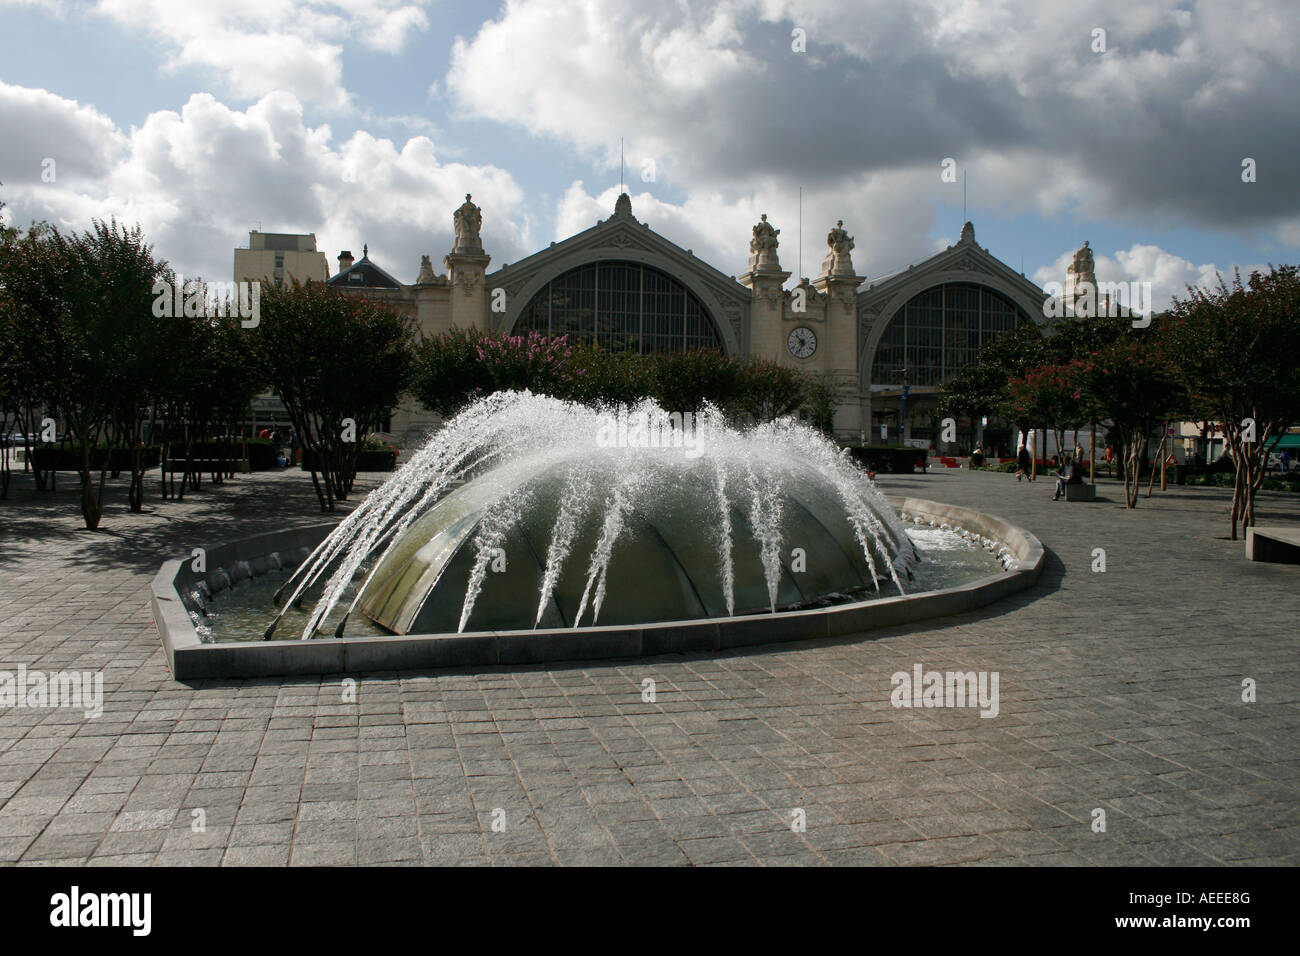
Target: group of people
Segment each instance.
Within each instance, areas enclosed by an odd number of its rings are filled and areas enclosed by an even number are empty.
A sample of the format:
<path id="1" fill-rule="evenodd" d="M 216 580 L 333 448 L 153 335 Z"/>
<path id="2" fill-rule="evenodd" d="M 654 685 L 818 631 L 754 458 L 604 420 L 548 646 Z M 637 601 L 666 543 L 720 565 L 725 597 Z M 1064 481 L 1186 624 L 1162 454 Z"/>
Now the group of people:
<path id="1" fill-rule="evenodd" d="M 1052 500 L 1059 500 L 1065 493 L 1067 484 L 1083 484 L 1083 450 L 1080 444 L 1076 442 L 1073 453 L 1064 455 L 1060 464 L 1053 473 L 1057 480 L 1057 486 Z M 1017 480 L 1035 480 L 1029 449 L 1022 443 L 1017 451 Z"/>
<path id="2" fill-rule="evenodd" d="M 270 440 L 276 449 L 277 458 L 282 468 L 297 464 L 301 445 L 295 430 L 289 429 L 286 436 L 284 429 L 263 428 L 258 434 L 258 438 Z"/>

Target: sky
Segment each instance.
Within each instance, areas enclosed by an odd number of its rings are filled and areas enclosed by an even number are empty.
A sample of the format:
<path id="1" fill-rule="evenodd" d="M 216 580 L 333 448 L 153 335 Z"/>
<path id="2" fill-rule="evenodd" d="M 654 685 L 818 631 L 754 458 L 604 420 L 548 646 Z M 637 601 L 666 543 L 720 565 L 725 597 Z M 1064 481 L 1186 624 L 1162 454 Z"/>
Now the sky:
<path id="1" fill-rule="evenodd" d="M 510 0 L 503 4 L 433 0 L 204 0 L 0 0 L 0 197 L 10 226 L 44 220 L 79 231 L 101 217 L 141 226 L 158 253 L 185 275 L 226 281 L 250 231 L 314 233 L 335 271 L 338 251 L 369 246 L 371 259 L 404 282 L 414 282 L 422 254 L 438 269 L 453 240 L 452 212 L 469 192 L 483 209 L 483 241 L 495 270 L 610 216 L 623 175 L 636 217 L 729 275 L 745 270 L 751 227 L 764 212 L 781 231 L 781 264 L 796 277 L 818 273 L 828 230 L 838 218 L 855 238 L 854 265 L 868 280 L 894 272 L 958 241 L 965 208 L 979 244 L 1036 282 L 1061 281 L 1073 251 L 1089 239 L 1102 282 L 1150 282 L 1155 308 L 1220 274 L 1300 260 L 1300 5 L 1291 0 L 1159 3 L 1142 0 L 906 0 L 900 3 L 839 0 Z"/>

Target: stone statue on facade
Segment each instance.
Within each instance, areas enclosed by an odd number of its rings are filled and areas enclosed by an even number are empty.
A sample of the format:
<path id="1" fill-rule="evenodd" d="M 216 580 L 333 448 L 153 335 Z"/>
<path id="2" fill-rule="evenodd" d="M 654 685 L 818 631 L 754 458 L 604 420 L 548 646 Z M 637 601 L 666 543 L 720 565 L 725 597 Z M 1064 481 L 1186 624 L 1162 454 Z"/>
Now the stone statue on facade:
<path id="1" fill-rule="evenodd" d="M 749 247 L 750 251 L 749 270 L 767 270 L 780 271 L 777 250 L 779 243 L 778 237 L 781 230 L 774 228 L 768 221 L 765 213 L 761 215 L 760 222 L 752 227 L 752 238 Z"/>
<path id="2" fill-rule="evenodd" d="M 1075 253 L 1073 263 L 1073 271 L 1081 279 L 1086 276 L 1090 277 L 1094 274 L 1095 268 L 1093 252 L 1089 247 L 1089 242 L 1085 240 L 1082 247 Z"/>
<path id="3" fill-rule="evenodd" d="M 822 272 L 826 275 L 843 275 L 850 276 L 854 274 L 851 258 L 851 252 L 855 246 L 853 237 L 848 235 L 847 231 L 843 229 L 843 220 L 838 220 L 835 227 L 831 229 L 827 236 L 827 244 L 830 250 L 824 260 L 822 266 Z"/>
<path id="4" fill-rule="evenodd" d="M 1066 271 L 1066 279 L 1063 292 L 1064 303 L 1068 312 L 1080 315 L 1094 315 L 1097 308 L 1097 294 L 1094 256 L 1086 240 L 1081 248 L 1076 251 Z"/>
<path id="5" fill-rule="evenodd" d="M 471 202 L 471 194 L 466 194 L 465 202 L 454 212 L 455 242 L 453 251 L 459 253 L 482 253 L 480 234 L 482 220 L 481 209 Z"/>

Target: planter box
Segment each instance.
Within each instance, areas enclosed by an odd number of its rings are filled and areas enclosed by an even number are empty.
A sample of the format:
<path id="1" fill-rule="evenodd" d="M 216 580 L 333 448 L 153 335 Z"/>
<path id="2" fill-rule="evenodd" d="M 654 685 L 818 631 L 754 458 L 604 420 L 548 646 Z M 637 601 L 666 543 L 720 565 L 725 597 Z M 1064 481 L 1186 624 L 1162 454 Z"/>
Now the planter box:
<path id="1" fill-rule="evenodd" d="M 861 466 L 875 472 L 890 473 L 913 473 L 919 461 L 925 458 L 927 452 L 915 448 L 892 446 L 867 446 L 850 448 L 851 457 Z"/>
<path id="2" fill-rule="evenodd" d="M 255 471 L 278 469 L 278 464 L 274 447 L 268 443 L 260 443 L 237 441 L 230 444 L 206 442 L 195 442 L 190 455 L 196 461 L 211 462 L 223 457 L 232 471 L 243 473 Z M 171 445 L 172 458 L 168 462 L 178 465 L 183 464 L 185 448 L 182 443 L 176 442 Z"/>
<path id="3" fill-rule="evenodd" d="M 34 448 L 32 456 L 33 466 L 40 471 L 77 471 L 80 467 L 80 453 L 78 449 L 60 446 Z M 107 449 L 101 447 L 90 450 L 90 463 L 92 471 L 99 471 L 107 458 L 107 470 L 131 471 L 132 453 L 129 449 L 113 448 L 110 456 Z M 144 448 L 144 465 L 146 469 L 158 466 L 160 459 L 160 449 L 157 445 Z"/>
<path id="4" fill-rule="evenodd" d="M 395 470 L 397 454 L 392 451 L 362 451 L 357 457 L 357 472 L 390 472 Z M 316 464 L 316 456 L 311 450 L 303 449 L 301 467 L 302 471 L 311 471 Z"/>

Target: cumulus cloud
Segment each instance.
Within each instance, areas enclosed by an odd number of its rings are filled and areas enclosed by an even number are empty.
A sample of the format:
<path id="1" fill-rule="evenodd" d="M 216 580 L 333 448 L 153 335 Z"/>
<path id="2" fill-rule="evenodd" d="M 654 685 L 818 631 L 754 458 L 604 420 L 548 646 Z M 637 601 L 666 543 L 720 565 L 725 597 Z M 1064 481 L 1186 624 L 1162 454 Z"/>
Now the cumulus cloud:
<path id="1" fill-rule="evenodd" d="M 374 22 L 363 29 L 361 36 L 366 45 L 374 49 L 390 53 L 401 53 L 411 33 L 425 31 L 428 27 L 428 19 L 424 11 L 418 6 L 408 5 L 386 11 L 379 9 L 373 10 Z"/>
<path id="2" fill-rule="evenodd" d="M 160 254 L 186 274 L 225 278 L 230 274 L 233 247 L 245 244 L 249 229 L 317 234 L 318 246 L 332 261 L 339 249 L 371 244 L 371 257 L 403 281 L 414 281 L 422 253 L 438 262 L 453 243 L 451 213 L 471 191 L 483 207 L 493 257 L 518 258 L 528 248 L 520 221 L 523 192 L 508 172 L 496 167 L 443 161 L 431 139 L 417 134 L 401 144 L 361 131 L 336 144 L 328 125 L 310 126 L 304 120 L 302 104 L 288 92 L 270 93 L 244 110 L 233 109 L 207 93 L 194 94 L 179 112 L 167 110 L 151 113 L 140 127 L 124 134 L 93 111 L 36 91 L 0 87 L 0 103 L 34 101 L 53 108 L 41 112 L 24 138 L 28 166 L 48 142 L 107 142 L 107 154 L 76 180 L 49 184 L 30 176 L 6 181 L 4 193 L 14 223 L 44 218 L 66 227 L 85 229 L 92 217 L 115 217 L 129 224 L 140 223 Z M 0 107 L 0 124 L 22 114 Z"/>
<path id="3" fill-rule="evenodd" d="M 356 41 L 369 48 L 390 54 L 402 51 L 410 35 L 429 26 L 421 3 L 404 0 L 369 0 L 365 3 L 344 4 L 319 0 L 206 0 L 202 3 L 176 3 L 171 0 L 99 0 L 93 10 L 125 28 L 146 33 L 163 42 L 163 68 L 171 74 L 191 70 L 219 84 L 230 95 L 242 101 L 254 100 L 274 91 L 289 92 L 301 101 L 339 112 L 353 107 L 342 77 L 342 55 L 345 42 Z"/>
<path id="4" fill-rule="evenodd" d="M 929 188 L 914 198 L 939 199 L 939 163 L 953 156 L 982 184 L 981 202 L 1013 211 L 1070 211 L 1088 219 L 1139 214 L 1215 226 L 1272 226 L 1300 213 L 1300 193 L 1290 187 L 1300 173 L 1290 134 L 1300 121 L 1300 101 L 1291 94 L 1300 79 L 1300 6 L 1255 0 L 1236 7 L 1200 0 L 1180 9 L 1129 0 L 1100 0 L 1082 9 L 1074 0 L 1017 0 L 994 9 L 960 0 L 864 4 L 847 11 L 841 0 L 688 0 L 647 13 L 639 0 L 581 0 L 557 6 L 547 0 L 510 0 L 499 16 L 456 44 L 443 86 L 462 115 L 489 118 L 564 142 L 612 166 L 624 132 L 634 153 L 653 158 L 678 185 L 742 196 L 755 179 L 836 190 L 868 173 L 906 171 L 929 174 Z M 1260 174 L 1256 183 L 1241 182 L 1241 162 L 1255 158 Z M 791 30 L 806 32 L 807 53 L 791 50 Z M 1095 29 L 1105 29 L 1105 51 L 1095 49 Z"/>
<path id="5" fill-rule="evenodd" d="M 10 85 L 0 81 L 0 174 L 6 184 L 11 187 L 27 183 L 50 182 L 51 168 L 54 183 L 101 177 L 119 160 L 127 142 L 110 119 L 92 108 L 42 90 Z M 53 160 L 52 168 L 46 160 Z"/>
<path id="6" fill-rule="evenodd" d="M 1150 283 L 1151 293 L 1150 299 L 1141 303 L 1139 310 L 1145 313 L 1162 311 L 1170 307 L 1172 297 L 1186 298 L 1188 286 L 1210 289 L 1217 286 L 1220 275 L 1230 283 L 1234 266 L 1223 267 L 1212 263 L 1195 264 L 1156 245 L 1134 244 L 1128 248 L 1115 250 L 1110 256 L 1094 250 L 1095 273 L 1098 283 Z M 1037 269 L 1032 277 L 1040 286 L 1050 282 L 1063 283 L 1076 250 L 1072 249 L 1060 254 L 1051 265 Z M 1239 265 L 1244 277 L 1254 269 L 1267 269 L 1262 264 Z M 1139 291 L 1139 300 L 1145 299 L 1145 294 Z"/>

